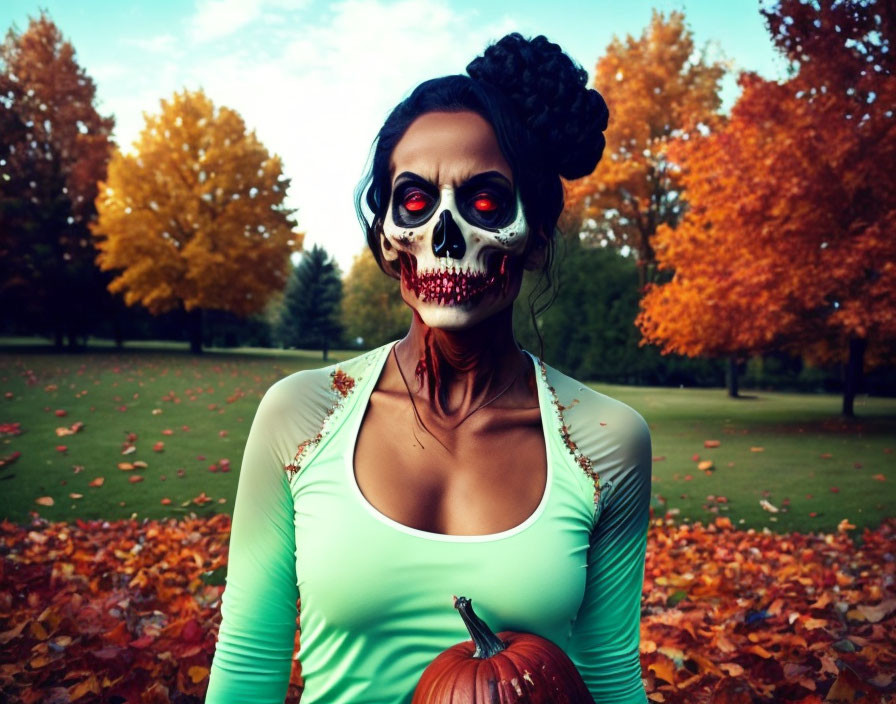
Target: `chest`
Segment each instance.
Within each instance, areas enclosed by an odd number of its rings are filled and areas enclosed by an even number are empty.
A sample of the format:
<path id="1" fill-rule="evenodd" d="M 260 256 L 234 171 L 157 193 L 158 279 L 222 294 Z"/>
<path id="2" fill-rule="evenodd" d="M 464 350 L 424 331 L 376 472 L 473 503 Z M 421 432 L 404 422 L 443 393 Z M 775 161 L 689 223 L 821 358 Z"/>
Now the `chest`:
<path id="1" fill-rule="evenodd" d="M 453 535 L 480 535 L 502 532 L 522 523 L 536 510 L 545 492 L 547 463 L 544 436 L 539 409 L 484 409 L 447 432 L 418 417 L 404 399 L 373 393 L 360 428 L 353 454 L 354 479 L 365 499 L 379 512 L 400 524 L 423 531 Z"/>

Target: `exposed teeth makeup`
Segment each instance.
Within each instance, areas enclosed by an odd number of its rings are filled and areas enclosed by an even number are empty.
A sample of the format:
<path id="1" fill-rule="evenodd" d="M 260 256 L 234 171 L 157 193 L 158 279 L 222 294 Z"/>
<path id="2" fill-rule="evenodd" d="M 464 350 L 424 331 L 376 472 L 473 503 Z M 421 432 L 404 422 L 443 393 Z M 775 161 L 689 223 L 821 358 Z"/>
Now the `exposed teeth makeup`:
<path id="1" fill-rule="evenodd" d="M 432 302 L 448 306 L 457 306 L 469 303 L 475 304 L 485 293 L 492 291 L 504 293 L 510 282 L 508 266 L 509 255 L 502 255 L 495 270 L 482 272 L 456 268 L 455 263 L 449 263 L 443 268 L 426 271 L 416 271 L 415 260 L 405 254 L 400 254 L 400 258 L 403 284 L 410 290 L 424 303 Z"/>

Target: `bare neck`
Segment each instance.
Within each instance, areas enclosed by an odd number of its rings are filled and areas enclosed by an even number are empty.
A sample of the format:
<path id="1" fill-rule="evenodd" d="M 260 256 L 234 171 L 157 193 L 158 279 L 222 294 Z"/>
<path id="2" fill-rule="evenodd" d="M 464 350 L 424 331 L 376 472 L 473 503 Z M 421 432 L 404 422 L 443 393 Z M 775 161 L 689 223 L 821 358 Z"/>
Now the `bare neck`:
<path id="1" fill-rule="evenodd" d="M 396 354 L 411 391 L 419 399 L 427 401 L 432 411 L 447 418 L 463 416 L 507 387 L 525 381 L 525 372 L 531 363 L 515 342 L 512 326 L 512 305 L 492 317 L 468 328 L 451 331 L 428 327 L 415 311 L 410 329 L 406 337 L 398 343 Z"/>

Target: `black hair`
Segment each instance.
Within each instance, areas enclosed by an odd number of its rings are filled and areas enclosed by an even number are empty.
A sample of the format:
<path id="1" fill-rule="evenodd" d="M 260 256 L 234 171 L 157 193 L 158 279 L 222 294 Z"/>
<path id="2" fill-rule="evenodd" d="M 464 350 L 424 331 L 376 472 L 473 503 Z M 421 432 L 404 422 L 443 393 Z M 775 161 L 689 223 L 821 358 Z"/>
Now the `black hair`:
<path id="1" fill-rule="evenodd" d="M 397 278 L 400 273 L 381 257 L 380 234 L 391 196 L 390 160 L 395 147 L 415 118 L 430 112 L 473 111 L 491 124 L 503 155 L 511 169 L 528 225 L 535 236 L 530 239 L 529 248 L 544 248 L 542 273 L 549 280 L 557 222 L 565 204 L 561 177 L 575 179 L 591 173 L 602 156 L 609 113 L 605 101 L 597 91 L 587 88 L 587 73 L 557 46 L 542 35 L 529 40 L 514 32 L 500 39 L 466 67 L 467 75 L 451 75 L 424 81 L 392 110 L 376 137 L 368 170 L 355 193 L 356 210 L 375 259 L 384 271 Z M 363 209 L 365 203 L 373 218 L 368 222 Z"/>

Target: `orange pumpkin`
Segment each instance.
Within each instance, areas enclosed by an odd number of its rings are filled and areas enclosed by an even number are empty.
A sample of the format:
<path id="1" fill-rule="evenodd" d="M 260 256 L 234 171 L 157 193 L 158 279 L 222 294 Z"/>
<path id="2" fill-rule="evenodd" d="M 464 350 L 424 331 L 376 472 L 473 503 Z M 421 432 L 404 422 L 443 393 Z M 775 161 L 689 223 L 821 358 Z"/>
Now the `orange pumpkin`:
<path id="1" fill-rule="evenodd" d="M 438 655 L 424 671 L 414 693 L 412 704 L 510 704 L 514 703 L 539 704 L 593 704 L 593 700 L 575 666 L 566 654 L 551 641 L 532 634 L 505 631 L 495 634 L 473 611 L 471 601 L 464 597 L 455 598 L 455 605 L 469 632 L 472 639 L 455 645 Z"/>

